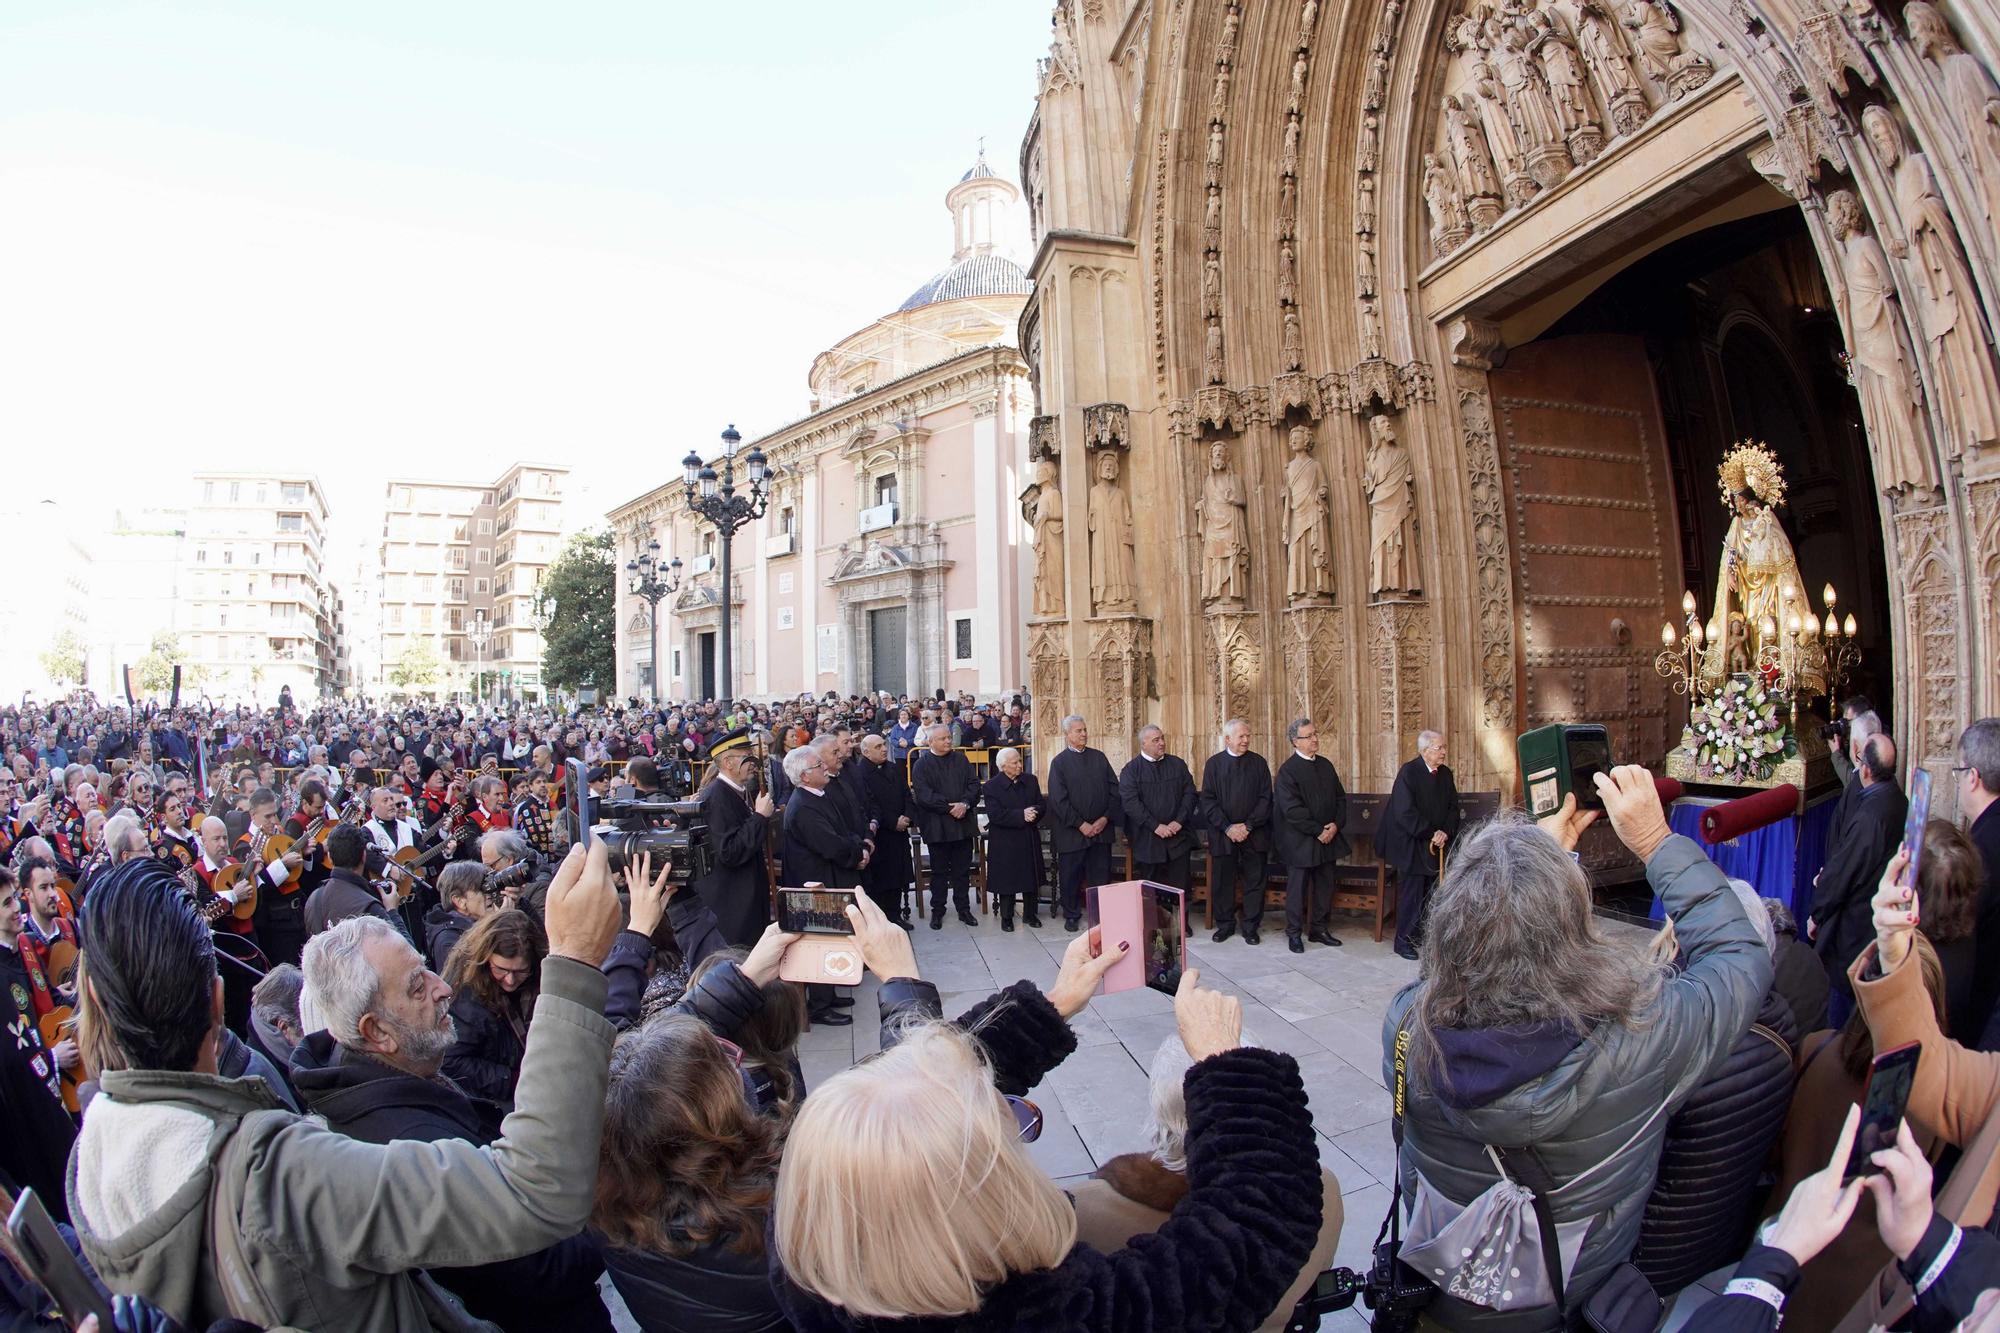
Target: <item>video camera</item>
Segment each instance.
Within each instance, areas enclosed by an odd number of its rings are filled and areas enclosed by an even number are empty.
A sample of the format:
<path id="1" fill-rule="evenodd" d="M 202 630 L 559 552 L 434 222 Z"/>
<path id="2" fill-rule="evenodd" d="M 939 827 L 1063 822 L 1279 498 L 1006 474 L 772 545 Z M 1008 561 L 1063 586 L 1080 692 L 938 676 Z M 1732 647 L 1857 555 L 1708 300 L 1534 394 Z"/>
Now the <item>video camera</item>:
<path id="1" fill-rule="evenodd" d="M 1371 1268 L 1365 1276 L 1345 1267 L 1321 1272 L 1314 1285 L 1298 1303 L 1287 1322 L 1286 1333 L 1314 1333 L 1323 1316 L 1351 1308 L 1358 1296 L 1373 1313 L 1372 1327 L 1385 1333 L 1398 1333 L 1419 1327 L 1419 1315 L 1437 1294 L 1437 1288 L 1405 1267 L 1398 1258 L 1399 1241 L 1378 1239 Z"/>
<path id="2" fill-rule="evenodd" d="M 711 858 L 703 809 L 698 801 L 600 800 L 598 823 L 593 826 L 588 819 L 588 770 L 581 760 L 566 760 L 564 815 L 572 840 L 587 847 L 594 841 L 604 841 L 611 871 L 619 876 L 642 855 L 650 854 L 656 875 L 664 867 L 675 885 L 687 885 L 709 873 Z"/>

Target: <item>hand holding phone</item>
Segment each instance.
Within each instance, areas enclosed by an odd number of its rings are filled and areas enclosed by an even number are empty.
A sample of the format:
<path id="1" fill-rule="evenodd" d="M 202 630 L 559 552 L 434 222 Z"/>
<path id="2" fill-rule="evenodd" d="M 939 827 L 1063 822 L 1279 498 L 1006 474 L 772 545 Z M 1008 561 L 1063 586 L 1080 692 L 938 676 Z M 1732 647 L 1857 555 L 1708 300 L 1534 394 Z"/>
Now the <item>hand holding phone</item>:
<path id="1" fill-rule="evenodd" d="M 864 953 L 855 937 L 857 928 L 847 909 L 857 906 L 858 895 L 852 888 L 829 888 L 816 882 L 800 888 L 778 888 L 778 928 L 801 937 L 787 948 L 779 963 L 778 976 L 785 981 L 846 985 L 858 985 L 864 974 Z"/>
<path id="2" fill-rule="evenodd" d="M 0 1200 L 7 1208 L 5 1255 L 30 1283 L 40 1288 L 57 1308 L 67 1329 L 79 1329 L 88 1318 L 95 1317 L 101 1330 L 116 1329 L 110 1306 L 63 1240 L 54 1223 L 32 1189 L 24 1189 L 16 1200 L 0 1189 Z"/>
<path id="3" fill-rule="evenodd" d="M 1912 887 L 1917 886 L 1932 797 L 1933 778 L 1930 770 L 1913 766 L 1910 777 L 1903 847 L 1907 853 L 1908 863 L 1901 883 Z"/>
<path id="4" fill-rule="evenodd" d="M 1872 1062 L 1863 1101 L 1861 1122 L 1843 1176 L 1849 1180 L 1876 1173 L 1881 1169 L 1873 1162 L 1873 1154 L 1894 1146 L 1905 1114 L 1921 1052 L 1921 1043 L 1912 1042 L 1877 1054 Z"/>

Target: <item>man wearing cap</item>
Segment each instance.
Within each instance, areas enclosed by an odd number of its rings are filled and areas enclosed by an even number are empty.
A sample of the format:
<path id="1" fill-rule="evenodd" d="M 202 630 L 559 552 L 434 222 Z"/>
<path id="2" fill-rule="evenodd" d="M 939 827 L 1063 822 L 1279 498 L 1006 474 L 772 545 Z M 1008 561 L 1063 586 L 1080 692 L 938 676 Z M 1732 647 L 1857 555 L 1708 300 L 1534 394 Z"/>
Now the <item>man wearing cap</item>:
<path id="1" fill-rule="evenodd" d="M 712 869 L 693 886 L 715 917 L 719 931 L 732 946 L 750 948 L 760 937 L 769 921 L 770 889 L 765 852 L 769 823 L 776 811 L 769 793 L 755 788 L 758 768 L 748 729 L 737 729 L 718 738 L 710 747 L 711 775 L 698 797 L 709 834 Z"/>

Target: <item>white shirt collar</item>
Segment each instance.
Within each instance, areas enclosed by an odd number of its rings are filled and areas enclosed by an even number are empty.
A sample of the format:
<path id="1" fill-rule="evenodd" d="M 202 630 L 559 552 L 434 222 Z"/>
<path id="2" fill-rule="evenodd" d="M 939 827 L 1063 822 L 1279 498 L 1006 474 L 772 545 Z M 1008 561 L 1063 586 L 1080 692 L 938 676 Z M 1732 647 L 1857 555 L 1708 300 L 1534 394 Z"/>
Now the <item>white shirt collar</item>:
<path id="1" fill-rule="evenodd" d="M 746 787 L 719 771 L 716 774 L 717 779 L 725 783 L 740 795 L 747 795 Z"/>
<path id="2" fill-rule="evenodd" d="M 802 783 L 795 784 L 795 789 L 816 797 L 822 797 L 826 795 L 825 788 L 815 789 Z"/>
<path id="3" fill-rule="evenodd" d="M 1315 761 L 1319 756 L 1309 756 L 1294 747 L 1294 755 L 1310 763 Z"/>
<path id="4" fill-rule="evenodd" d="M 1152 756 L 1141 751 L 1139 757 L 1153 763 L 1159 763 L 1164 756 L 1158 757 Z"/>

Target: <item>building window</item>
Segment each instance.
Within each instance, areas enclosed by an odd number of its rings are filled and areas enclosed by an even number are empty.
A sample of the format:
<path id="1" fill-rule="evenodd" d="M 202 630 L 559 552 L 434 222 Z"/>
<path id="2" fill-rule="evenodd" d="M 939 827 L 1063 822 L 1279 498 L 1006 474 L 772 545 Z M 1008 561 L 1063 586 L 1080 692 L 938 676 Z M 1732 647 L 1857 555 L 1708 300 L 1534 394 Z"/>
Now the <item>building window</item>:
<path id="1" fill-rule="evenodd" d="M 491 507 L 494 503 L 494 491 L 487 490 L 482 493 L 480 501 L 481 505 Z"/>
<path id="2" fill-rule="evenodd" d="M 403 621 L 403 608 L 398 605 L 393 605 L 388 608 L 388 615 L 387 622 L 391 628 L 401 629 Z"/>
<path id="3" fill-rule="evenodd" d="M 482 517 L 477 520 L 477 533 L 482 536 L 489 536 L 493 534 L 494 524 L 492 517 Z"/>
<path id="4" fill-rule="evenodd" d="M 204 565 L 207 561 L 207 557 L 208 553 L 206 548 L 198 548 L 196 552 L 196 563 Z"/>
<path id="5" fill-rule="evenodd" d="M 209 504 L 213 502 L 214 490 L 214 482 L 204 482 L 202 498 L 204 504 Z"/>
<path id="6" fill-rule="evenodd" d="M 448 580 L 448 595 L 451 600 L 463 600 L 465 596 L 465 580 L 461 577 L 455 577 Z"/>
<path id="7" fill-rule="evenodd" d="M 285 483 L 281 493 L 283 502 L 287 504 L 305 504 L 305 486 L 294 483 Z"/>
<path id="8" fill-rule="evenodd" d="M 299 532 L 303 530 L 303 515 L 295 514 L 281 514 L 278 518 L 278 530 L 282 532 Z"/>
<path id="9" fill-rule="evenodd" d="M 796 512 L 793 506 L 786 506 L 781 510 L 779 526 L 781 533 L 788 536 L 796 535 L 797 526 Z"/>
<path id="10" fill-rule="evenodd" d="M 256 496 L 256 502 L 260 505 L 267 502 L 268 487 L 264 484 L 260 483 L 257 487 Z"/>
<path id="11" fill-rule="evenodd" d="M 674 678 L 678 679 L 682 674 L 682 650 L 676 647 L 672 652 L 672 673 Z"/>
<path id="12" fill-rule="evenodd" d="M 877 476 L 874 481 L 875 501 L 877 506 L 897 503 L 897 479 L 894 473 Z"/>
<path id="13" fill-rule="evenodd" d="M 223 564 L 228 565 L 233 564 L 233 549 L 225 549 L 223 552 Z"/>
<path id="14" fill-rule="evenodd" d="M 479 549 L 476 554 L 476 564 L 483 566 L 491 564 L 492 552 L 486 549 Z"/>
<path id="15" fill-rule="evenodd" d="M 969 616 L 954 617 L 953 652 L 954 663 L 968 663 L 973 657 L 973 618 Z"/>
<path id="16" fill-rule="evenodd" d="M 474 581 L 474 591 L 475 595 L 482 596 L 487 595 L 490 590 L 490 580 L 486 578 L 476 578 Z"/>

